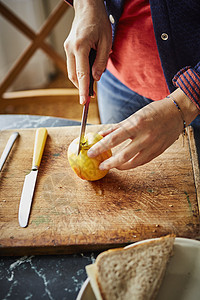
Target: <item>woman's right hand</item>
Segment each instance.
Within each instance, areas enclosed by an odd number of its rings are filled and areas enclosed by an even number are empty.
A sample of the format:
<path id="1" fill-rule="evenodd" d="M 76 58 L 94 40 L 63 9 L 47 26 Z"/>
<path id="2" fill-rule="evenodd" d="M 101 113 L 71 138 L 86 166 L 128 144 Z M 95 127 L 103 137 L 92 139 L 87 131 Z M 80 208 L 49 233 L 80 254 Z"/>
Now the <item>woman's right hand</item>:
<path id="1" fill-rule="evenodd" d="M 86 103 L 89 93 L 89 55 L 91 48 L 95 49 L 97 52 L 95 61 L 92 68 L 92 73 L 94 80 L 98 81 L 106 67 L 112 44 L 112 37 L 111 26 L 108 18 L 103 0 L 74 0 L 75 15 L 70 33 L 66 40 L 65 39 L 64 48 L 66 53 L 68 77 L 79 90 L 80 100 L 81 105 Z"/>

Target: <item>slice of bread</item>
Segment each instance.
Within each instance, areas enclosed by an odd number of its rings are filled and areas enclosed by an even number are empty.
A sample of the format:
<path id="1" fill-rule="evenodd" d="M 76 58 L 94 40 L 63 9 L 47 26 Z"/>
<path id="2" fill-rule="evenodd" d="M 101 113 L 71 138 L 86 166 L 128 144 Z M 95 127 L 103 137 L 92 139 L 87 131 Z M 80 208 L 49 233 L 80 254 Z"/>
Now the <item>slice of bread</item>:
<path id="1" fill-rule="evenodd" d="M 98 300 L 144 300 L 155 299 L 165 273 L 167 262 L 172 254 L 175 235 L 169 235 L 164 237 L 143 242 L 126 248 L 112 249 L 101 253 L 97 258 L 95 263 L 85 267 L 93 290 L 97 299 Z"/>

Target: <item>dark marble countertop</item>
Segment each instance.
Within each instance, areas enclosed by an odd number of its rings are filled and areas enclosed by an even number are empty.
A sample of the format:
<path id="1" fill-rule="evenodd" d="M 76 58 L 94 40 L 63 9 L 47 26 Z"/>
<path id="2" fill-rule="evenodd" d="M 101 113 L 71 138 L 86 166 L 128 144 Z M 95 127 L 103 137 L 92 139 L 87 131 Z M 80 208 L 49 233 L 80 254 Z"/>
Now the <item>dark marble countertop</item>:
<path id="1" fill-rule="evenodd" d="M 85 269 L 85 266 L 95 261 L 97 253 L 79 253 L 74 255 L 49 255 L 35 256 L 13 257 L 0 257 L 0 299 L 9 300 L 27 299 L 62 300 L 75 300 L 80 289 L 87 277 Z M 80 123 L 75 121 L 45 116 L 15 115 L 0 115 L 0 130 L 22 128 L 53 127 L 80 125 Z"/>

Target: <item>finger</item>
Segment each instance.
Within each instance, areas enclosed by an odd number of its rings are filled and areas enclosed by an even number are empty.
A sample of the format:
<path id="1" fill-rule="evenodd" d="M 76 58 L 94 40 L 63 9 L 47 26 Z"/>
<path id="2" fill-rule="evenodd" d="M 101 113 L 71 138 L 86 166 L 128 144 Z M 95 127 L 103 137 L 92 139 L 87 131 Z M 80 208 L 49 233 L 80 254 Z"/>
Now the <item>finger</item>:
<path id="1" fill-rule="evenodd" d="M 103 137 L 111 133 L 117 129 L 118 127 L 119 129 L 119 124 L 113 124 L 115 125 L 111 125 L 113 126 L 107 129 L 103 130 L 102 130 L 98 133 L 103 136 Z"/>
<path id="2" fill-rule="evenodd" d="M 140 151 L 141 149 L 140 143 L 136 142 L 136 143 L 132 141 L 123 149 L 115 155 L 106 160 L 102 163 L 100 164 L 99 169 L 102 170 L 108 170 L 112 168 L 116 168 L 126 163 Z"/>
<path id="3" fill-rule="evenodd" d="M 124 141 L 129 138 L 128 132 L 125 130 L 120 126 L 119 128 L 107 135 L 101 140 L 89 149 L 87 153 L 90 158 L 91 156 L 91 158 L 96 156 L 103 152 L 104 152 L 116 146 Z"/>
<path id="4" fill-rule="evenodd" d="M 139 166 L 141 166 L 149 162 L 161 154 L 165 150 L 160 150 L 153 152 L 152 153 L 151 149 L 147 150 L 148 149 L 144 149 L 139 152 L 132 158 L 127 162 L 117 167 L 117 169 L 122 170 L 126 170 L 135 168 Z"/>
<path id="5" fill-rule="evenodd" d="M 78 82 L 80 99 L 80 103 L 83 104 L 86 102 L 89 94 L 89 79 L 90 81 L 89 74 L 89 48 L 87 53 L 87 51 L 81 52 L 77 55 L 75 56 L 76 62 L 76 74 Z"/>
<path id="6" fill-rule="evenodd" d="M 73 84 L 78 88 L 78 80 L 76 74 L 76 65 L 75 58 L 73 54 L 67 54 L 66 52 L 67 63 L 67 67 L 68 77 Z"/>
<path id="7" fill-rule="evenodd" d="M 94 63 L 92 69 L 93 78 L 97 81 L 99 80 L 102 74 L 106 68 L 109 56 L 110 51 L 110 47 L 107 45 L 107 41 L 105 40 L 99 42 L 97 50 L 96 58 Z"/>
<path id="8" fill-rule="evenodd" d="M 141 152 L 140 152 L 136 154 L 135 157 L 132 158 L 127 162 L 117 167 L 118 170 L 127 170 L 135 168 L 141 164 L 137 164 L 137 161 L 136 160 L 138 156 L 141 156 Z"/>

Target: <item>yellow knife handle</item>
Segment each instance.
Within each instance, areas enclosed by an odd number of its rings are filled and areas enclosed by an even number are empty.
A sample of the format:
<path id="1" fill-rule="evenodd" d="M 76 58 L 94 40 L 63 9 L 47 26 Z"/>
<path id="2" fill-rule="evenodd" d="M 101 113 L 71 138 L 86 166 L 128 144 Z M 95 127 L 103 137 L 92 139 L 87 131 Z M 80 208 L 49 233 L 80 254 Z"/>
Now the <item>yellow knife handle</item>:
<path id="1" fill-rule="evenodd" d="M 35 137 L 34 151 L 33 158 L 32 169 L 38 169 L 40 165 L 40 164 L 44 149 L 47 137 L 47 129 L 45 128 L 40 128 L 38 129 L 37 129 Z"/>

